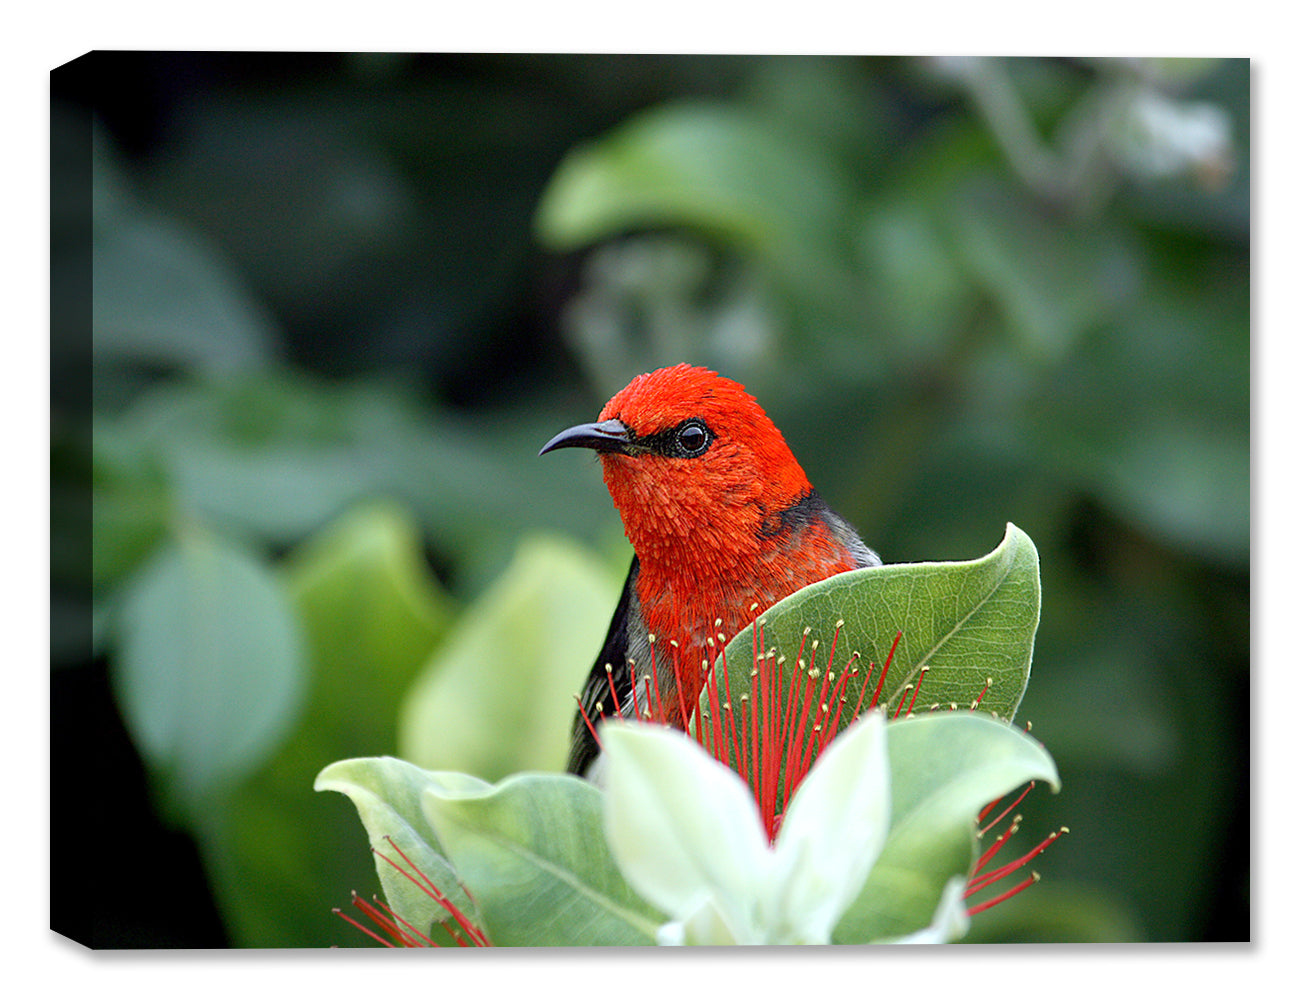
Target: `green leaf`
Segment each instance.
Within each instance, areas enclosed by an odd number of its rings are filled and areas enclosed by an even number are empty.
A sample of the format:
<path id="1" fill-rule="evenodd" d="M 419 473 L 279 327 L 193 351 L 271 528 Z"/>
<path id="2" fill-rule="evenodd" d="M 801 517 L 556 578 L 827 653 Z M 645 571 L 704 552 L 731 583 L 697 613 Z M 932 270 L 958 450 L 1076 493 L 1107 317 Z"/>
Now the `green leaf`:
<path id="1" fill-rule="evenodd" d="M 502 946 L 653 945 L 655 932 L 664 919 L 627 885 L 610 855 L 603 832 L 603 794 L 590 783 L 567 775 L 521 774 L 490 788 L 476 789 L 464 782 L 464 775 L 439 775 L 444 785 L 426 789 L 422 806 L 464 883 L 479 905 L 484 927 L 493 943 Z"/>
<path id="2" fill-rule="evenodd" d="M 536 226 L 542 240 L 556 249 L 569 249 L 620 234 L 629 229 L 686 225 L 787 265 L 827 249 L 842 237 L 852 194 L 844 176 L 826 152 L 797 131 L 729 107 L 684 102 L 646 112 L 593 143 L 576 149 L 561 163 L 541 200 Z"/>
<path id="3" fill-rule="evenodd" d="M 436 783 L 436 776 L 404 761 L 390 757 L 339 760 L 322 770 L 313 784 L 316 791 L 336 791 L 348 796 L 355 806 L 376 854 L 375 863 L 386 901 L 394 911 L 426 935 L 432 933 L 435 924 L 446 923 L 450 914 L 444 907 L 403 874 L 392 863 L 409 870 L 409 865 L 398 855 L 397 848 L 467 916 L 478 922 L 477 908 L 462 887 L 420 805 L 426 789 L 443 787 Z M 487 786 L 471 778 L 472 785 Z"/>
<path id="4" fill-rule="evenodd" d="M 898 633 L 902 634 L 880 691 L 879 702 L 893 718 L 905 699 L 918 712 L 936 705 L 971 707 L 987 685 L 979 710 L 1012 719 L 1027 684 L 1039 615 L 1040 589 L 1037 552 L 1030 538 L 1010 523 L 1002 543 L 987 556 L 968 562 L 899 564 L 846 572 L 798 591 L 759 616 L 765 650 L 785 659 L 784 678 L 801 660 L 806 668 L 841 672 L 854 652 L 859 653 L 859 676 L 849 678 L 841 724 L 846 724 L 866 685 L 863 707 L 870 705 L 891 647 Z M 753 625 L 739 633 L 726 645 L 727 695 L 733 705 L 750 692 L 749 668 L 754 662 L 755 639 Z M 700 711 L 708 714 L 708 689 L 701 694 Z M 833 644 L 834 661 L 827 661 Z"/>
<path id="5" fill-rule="evenodd" d="M 204 827 L 201 847 L 231 935 L 240 945 L 264 947 L 324 947 L 339 944 L 366 945 L 367 939 L 344 925 L 330 910 L 345 904 L 352 889 L 367 897 L 374 891 L 376 866 L 387 895 L 391 866 L 367 854 L 364 837 L 343 799 L 313 794 L 311 782 L 326 762 L 366 754 L 390 754 L 396 751 L 396 712 L 402 696 L 446 628 L 450 602 L 425 565 L 421 535 L 410 513 L 390 503 L 371 503 L 354 509 L 288 555 L 285 566 L 288 587 L 304 629 L 312 675 L 301 720 L 275 755 L 236 790 Z M 415 887 L 396 874 L 401 889 Z"/>
<path id="6" fill-rule="evenodd" d="M 303 645 L 297 619 L 280 582 L 253 555 L 202 529 L 187 528 L 152 560 L 125 594 L 116 624 L 119 646 L 113 677 L 117 697 L 133 740 L 151 766 L 163 774 L 169 790 L 189 815 L 263 760 L 283 738 L 300 707 L 303 691 Z"/>
<path id="7" fill-rule="evenodd" d="M 526 538 L 502 577 L 466 611 L 412 688 L 400 715 L 400 755 L 432 769 L 465 771 L 493 781 L 520 770 L 562 770 L 567 757 L 575 700 L 606 630 L 609 615 L 595 610 L 605 606 L 611 615 L 618 598 L 616 579 L 602 562 L 569 543 L 547 538 Z"/>
<path id="8" fill-rule="evenodd" d="M 172 365 L 209 374 L 263 367 L 278 353 L 275 324 L 265 309 L 242 288 L 238 279 L 214 247 L 199 234 L 157 213 L 137 210 L 124 201 L 121 212 L 109 212 L 95 224 L 93 248 L 92 342 L 97 363 L 131 361 L 153 365 Z"/>
<path id="9" fill-rule="evenodd" d="M 1033 779 L 1047 780 L 1054 788 L 1060 785 L 1055 765 L 1041 745 L 1008 724 L 977 713 L 958 711 L 923 715 L 894 722 L 887 727 L 892 793 L 891 829 L 886 844 L 861 893 L 834 930 L 836 943 L 860 943 L 907 934 L 929 925 L 948 879 L 968 874 L 973 860 L 974 819 L 982 807 Z"/>

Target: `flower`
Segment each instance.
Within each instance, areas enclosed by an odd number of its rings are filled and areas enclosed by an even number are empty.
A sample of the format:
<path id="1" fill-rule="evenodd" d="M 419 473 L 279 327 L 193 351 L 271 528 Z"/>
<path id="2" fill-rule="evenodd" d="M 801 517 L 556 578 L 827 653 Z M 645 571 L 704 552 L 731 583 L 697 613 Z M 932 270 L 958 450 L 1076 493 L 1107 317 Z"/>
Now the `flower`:
<path id="1" fill-rule="evenodd" d="M 609 722 L 603 730 L 607 760 L 606 833 L 615 860 L 633 888 L 673 918 L 659 929 L 660 943 L 701 944 L 827 944 L 838 919 L 857 896 L 883 848 L 889 829 L 890 800 L 888 763 L 882 712 L 871 712 L 831 744 L 796 790 L 780 832 L 771 842 L 751 789 L 734 771 L 713 759 L 689 736 L 661 726 Z"/>
<path id="2" fill-rule="evenodd" d="M 839 670 L 832 669 L 842 621 L 838 622 L 824 666 L 817 666 L 818 642 L 800 646 L 793 671 L 783 671 L 784 659 L 763 650 L 760 618 L 754 646 L 754 664 L 735 712 L 724 654 L 714 660 L 691 735 L 661 725 L 605 724 L 600 733 L 605 748 L 606 834 L 616 862 L 633 888 L 672 917 L 659 930 L 660 943 L 731 944 L 828 943 L 842 915 L 856 903 L 890 833 L 891 796 L 885 713 L 876 708 L 900 634 L 873 683 L 874 663 L 861 675 L 854 656 Z M 892 943 L 939 943 L 964 936 L 971 916 L 1018 893 L 1038 879 L 1036 872 L 1010 889 L 967 907 L 966 900 L 1019 870 L 1060 835 L 1062 828 L 1013 863 L 989 866 L 1019 827 L 1018 814 L 966 874 L 934 886 L 939 900 L 928 925 L 910 933 L 877 938 Z M 912 717 L 925 669 L 901 693 L 891 718 Z M 1034 785 L 978 833 L 983 836 L 1004 820 Z M 649 696 L 641 717 L 654 723 L 665 717 Z M 978 814 L 981 823 L 996 809 L 996 801 Z M 850 679 L 859 689 L 855 699 L 847 695 Z M 972 821 L 981 800 L 966 805 Z M 978 709 L 983 691 L 969 708 Z"/>

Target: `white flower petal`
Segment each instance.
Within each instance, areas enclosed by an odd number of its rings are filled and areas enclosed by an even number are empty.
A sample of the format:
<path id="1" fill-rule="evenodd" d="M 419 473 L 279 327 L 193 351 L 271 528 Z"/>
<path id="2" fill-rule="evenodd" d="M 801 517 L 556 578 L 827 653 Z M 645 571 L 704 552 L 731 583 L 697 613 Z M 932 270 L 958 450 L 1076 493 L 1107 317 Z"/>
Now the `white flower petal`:
<path id="1" fill-rule="evenodd" d="M 707 904 L 715 907 L 734 928 L 752 925 L 759 888 L 768 881 L 773 858 L 751 790 L 736 773 L 713 759 L 691 737 L 663 726 L 610 722 L 602 727 L 603 750 L 606 758 L 605 823 L 609 846 L 622 873 L 641 896 L 680 921 L 693 917 Z"/>
<path id="2" fill-rule="evenodd" d="M 821 755 L 791 800 L 776 841 L 776 868 L 764 908 L 765 923 L 792 923 L 788 932 L 804 941 L 826 943 L 843 910 L 856 898 L 880 854 L 888 834 L 890 815 L 890 776 L 883 713 L 873 711 L 838 735 Z"/>
<path id="3" fill-rule="evenodd" d="M 670 921 L 660 926 L 656 934 L 656 943 L 660 946 L 681 946 L 686 944 L 685 935 L 685 924 L 681 921 Z"/>
<path id="4" fill-rule="evenodd" d="M 697 946 L 728 946 L 742 944 L 758 944 L 765 943 L 756 928 L 749 926 L 742 928 L 740 934 L 729 922 L 725 913 L 717 905 L 713 899 L 707 901 L 693 914 L 683 922 L 683 944 Z"/>

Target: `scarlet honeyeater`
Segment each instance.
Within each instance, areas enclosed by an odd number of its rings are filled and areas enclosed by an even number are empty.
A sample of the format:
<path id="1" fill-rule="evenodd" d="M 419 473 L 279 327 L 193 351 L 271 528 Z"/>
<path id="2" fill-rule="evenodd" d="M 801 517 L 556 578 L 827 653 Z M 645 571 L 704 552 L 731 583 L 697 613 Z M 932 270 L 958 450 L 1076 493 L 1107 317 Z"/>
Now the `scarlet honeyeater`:
<path id="1" fill-rule="evenodd" d="M 565 447 L 591 448 L 599 454 L 605 480 L 635 554 L 605 641 L 585 686 L 575 723 L 568 770 L 583 775 L 600 752 L 587 721 L 620 710 L 624 716 L 645 705 L 651 679 L 662 705 L 685 706 L 686 714 L 668 712 L 668 720 L 684 728 L 703 686 L 710 638 L 729 638 L 752 622 L 759 612 L 806 585 L 847 570 L 880 564 L 880 559 L 815 491 L 776 426 L 742 385 L 707 370 L 682 364 L 638 376 L 605 405 L 597 422 L 572 427 L 551 438 L 539 454 Z M 652 635 L 655 677 L 650 679 Z M 641 694 L 633 698 L 633 677 Z"/>

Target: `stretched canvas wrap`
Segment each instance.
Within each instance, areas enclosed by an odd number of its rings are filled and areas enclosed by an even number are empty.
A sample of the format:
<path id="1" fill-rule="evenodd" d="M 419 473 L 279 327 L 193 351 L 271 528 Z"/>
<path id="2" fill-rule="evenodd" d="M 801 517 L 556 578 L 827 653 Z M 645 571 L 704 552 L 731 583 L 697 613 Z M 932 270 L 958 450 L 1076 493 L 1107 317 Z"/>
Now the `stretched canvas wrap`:
<path id="1" fill-rule="evenodd" d="M 51 71 L 51 928 L 94 949 L 669 946 L 1248 941 L 1250 63 L 1237 59 L 93 51 Z M 634 377 L 667 369 L 691 374 L 619 409 Z"/>

